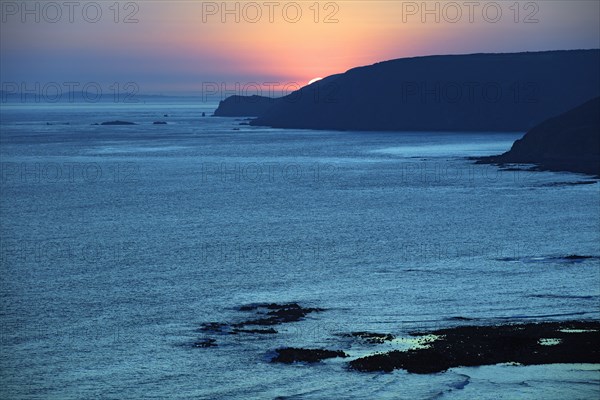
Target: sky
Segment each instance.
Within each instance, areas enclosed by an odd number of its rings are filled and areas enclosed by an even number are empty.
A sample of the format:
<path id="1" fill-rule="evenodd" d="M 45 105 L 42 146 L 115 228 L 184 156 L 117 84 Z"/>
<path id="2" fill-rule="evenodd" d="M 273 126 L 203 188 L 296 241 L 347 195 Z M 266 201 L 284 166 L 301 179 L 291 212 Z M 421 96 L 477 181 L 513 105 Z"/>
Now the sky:
<path id="1" fill-rule="evenodd" d="M 176 1 L 3 1 L 0 31 L 0 76 L 4 90 L 13 83 L 30 88 L 36 85 L 58 84 L 64 87 L 84 87 L 92 81 L 106 90 L 117 88 L 121 91 L 129 83 L 134 83 L 139 93 L 158 94 L 189 94 L 218 89 L 225 94 L 285 94 L 315 78 L 342 72 L 354 67 L 397 58 L 437 54 L 454 54 L 600 48 L 600 1 L 426 1 L 284 1 L 230 2 Z"/>

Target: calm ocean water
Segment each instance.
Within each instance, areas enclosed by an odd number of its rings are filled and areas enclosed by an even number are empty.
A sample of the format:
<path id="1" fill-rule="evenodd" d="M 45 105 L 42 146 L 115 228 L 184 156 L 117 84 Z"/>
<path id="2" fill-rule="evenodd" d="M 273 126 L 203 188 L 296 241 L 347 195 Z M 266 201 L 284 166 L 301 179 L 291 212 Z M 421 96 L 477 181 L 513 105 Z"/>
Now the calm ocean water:
<path id="1" fill-rule="evenodd" d="M 201 117 L 202 110 L 210 116 L 216 105 L 188 102 L 127 105 L 108 104 L 2 106 L 0 128 L 1 162 L 0 397 L 33 399 L 124 398 L 164 399 L 185 398 L 228 399 L 267 398 L 496 399 L 501 398 L 588 399 L 600 396 L 600 369 L 597 365 L 495 366 L 456 369 L 436 375 L 354 373 L 346 369 L 347 360 L 335 359 L 314 366 L 269 364 L 270 352 L 281 346 L 340 348 L 353 357 L 404 345 L 363 346 L 339 335 L 361 329 L 404 336 L 410 331 L 465 324 L 451 317 L 470 317 L 481 323 L 600 318 L 600 266 L 597 258 L 570 263 L 560 258 L 572 254 L 600 256 L 600 185 L 565 185 L 587 178 L 567 173 L 500 171 L 495 167 L 474 165 L 464 157 L 505 152 L 521 134 L 394 133 L 275 130 L 245 126 L 242 119 Z M 278 335 L 216 335 L 218 348 L 192 348 L 191 343 L 207 335 L 197 330 L 203 322 L 240 320 L 239 306 L 250 302 L 293 302 L 327 309 L 300 322 L 281 325 Z M 120 119 L 139 123 L 133 126 L 98 126 L 93 123 Z"/>

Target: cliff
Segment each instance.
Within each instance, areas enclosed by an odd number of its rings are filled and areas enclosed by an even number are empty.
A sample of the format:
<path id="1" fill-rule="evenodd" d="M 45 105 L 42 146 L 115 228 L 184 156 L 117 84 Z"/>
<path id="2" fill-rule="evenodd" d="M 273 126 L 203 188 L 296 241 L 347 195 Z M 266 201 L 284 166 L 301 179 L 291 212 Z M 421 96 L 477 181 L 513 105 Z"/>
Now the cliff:
<path id="1" fill-rule="evenodd" d="M 600 97 L 597 97 L 567 112 L 543 122 L 536 126 L 514 143 L 510 151 L 498 156 L 485 157 L 479 158 L 478 163 L 509 164 L 522 163 L 537 164 L 540 169 L 558 171 L 567 171 L 591 174 L 600 176 Z"/>
<path id="2" fill-rule="evenodd" d="M 333 75 L 305 87 L 287 96 L 276 99 L 267 107 L 268 101 L 257 102 L 256 107 L 237 99 L 236 115 L 259 115 L 250 125 L 291 128 L 350 130 L 449 131 L 526 131 L 552 115 L 556 115 L 600 94 L 600 50 L 573 50 L 523 53 L 455 55 L 398 59 L 352 69 L 342 74 Z M 226 99 L 217 111 L 220 116 L 225 114 L 226 106 L 230 99 Z"/>
<path id="3" fill-rule="evenodd" d="M 264 114 L 274 103 L 275 99 L 268 97 L 255 95 L 251 96 L 243 96 L 235 95 L 229 97 L 224 100 L 220 101 L 219 105 L 214 114 L 214 116 L 232 117 L 255 117 Z"/>

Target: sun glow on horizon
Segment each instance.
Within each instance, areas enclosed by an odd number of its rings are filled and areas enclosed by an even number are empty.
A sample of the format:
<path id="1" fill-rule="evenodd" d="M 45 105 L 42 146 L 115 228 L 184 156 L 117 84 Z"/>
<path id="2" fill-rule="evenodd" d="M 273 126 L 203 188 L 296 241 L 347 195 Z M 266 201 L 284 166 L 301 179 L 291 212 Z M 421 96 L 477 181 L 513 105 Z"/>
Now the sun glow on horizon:
<path id="1" fill-rule="evenodd" d="M 114 9 L 106 7 L 98 23 L 89 23 L 92 16 L 82 15 L 80 9 L 71 24 L 70 7 L 59 6 L 60 15 L 46 15 L 45 9 L 34 13 L 16 5 L 19 12 L 4 14 L 0 29 L 1 81 L 34 83 L 63 82 L 100 82 L 106 86 L 136 82 L 141 93 L 200 91 L 207 85 L 213 86 L 243 87 L 256 84 L 265 87 L 312 84 L 325 77 L 357 67 L 397 58 L 444 54 L 465 54 L 481 52 L 515 52 L 600 47 L 600 26 L 597 21 L 600 3 L 583 0 L 543 2 L 543 23 L 523 23 L 529 12 L 522 3 L 519 14 L 512 3 L 505 5 L 497 23 L 490 23 L 483 7 L 476 7 L 471 23 L 469 7 L 458 5 L 462 16 L 457 22 L 440 6 L 438 16 L 420 2 L 416 6 L 420 13 L 406 13 L 403 7 L 412 4 L 379 0 L 371 2 L 312 3 L 292 2 L 283 4 L 247 2 L 222 3 L 186 1 L 180 2 L 148 1 L 133 12 L 127 9 L 117 16 Z M 123 23 L 133 17 L 137 23 Z"/>

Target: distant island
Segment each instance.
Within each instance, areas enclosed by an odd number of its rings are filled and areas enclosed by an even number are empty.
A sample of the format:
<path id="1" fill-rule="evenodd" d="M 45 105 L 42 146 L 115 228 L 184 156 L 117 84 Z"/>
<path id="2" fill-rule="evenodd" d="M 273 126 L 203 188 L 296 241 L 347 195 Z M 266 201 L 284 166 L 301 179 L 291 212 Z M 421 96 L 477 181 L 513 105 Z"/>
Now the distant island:
<path id="1" fill-rule="evenodd" d="M 597 97 L 567 112 L 543 122 L 527 132 L 523 138 L 515 142 L 510 150 L 502 155 L 478 158 L 476 163 L 493 164 L 516 164 L 520 163 L 537 164 L 539 169 L 555 171 L 568 171 L 595 175 L 600 177 L 600 97 Z"/>
<path id="2" fill-rule="evenodd" d="M 600 94 L 600 49 L 493 54 L 449 55 L 397 59 L 352 69 L 344 73 L 330 76 L 277 99 L 262 98 L 254 101 L 228 98 L 221 102 L 214 115 L 257 116 L 251 125 L 281 128 L 382 131 L 527 131 L 548 118 L 566 111 Z"/>

